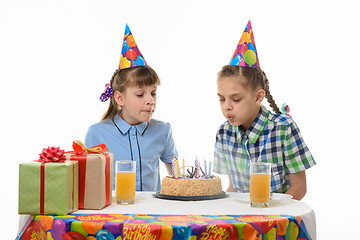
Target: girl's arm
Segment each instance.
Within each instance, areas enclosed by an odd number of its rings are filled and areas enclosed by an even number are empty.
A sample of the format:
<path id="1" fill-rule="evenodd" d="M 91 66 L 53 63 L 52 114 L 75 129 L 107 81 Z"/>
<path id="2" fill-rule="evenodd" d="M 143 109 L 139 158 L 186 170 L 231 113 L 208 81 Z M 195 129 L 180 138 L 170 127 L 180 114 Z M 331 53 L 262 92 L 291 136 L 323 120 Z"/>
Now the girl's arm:
<path id="1" fill-rule="evenodd" d="M 228 175 L 229 179 L 229 185 L 226 191 L 227 192 L 235 192 L 235 190 L 233 186 L 231 175 Z"/>
<path id="2" fill-rule="evenodd" d="M 306 183 L 306 177 L 305 170 L 300 172 L 292 174 L 289 174 L 290 186 L 290 187 L 286 193 L 293 196 L 293 199 L 300 200 L 305 196 L 307 190 Z"/>

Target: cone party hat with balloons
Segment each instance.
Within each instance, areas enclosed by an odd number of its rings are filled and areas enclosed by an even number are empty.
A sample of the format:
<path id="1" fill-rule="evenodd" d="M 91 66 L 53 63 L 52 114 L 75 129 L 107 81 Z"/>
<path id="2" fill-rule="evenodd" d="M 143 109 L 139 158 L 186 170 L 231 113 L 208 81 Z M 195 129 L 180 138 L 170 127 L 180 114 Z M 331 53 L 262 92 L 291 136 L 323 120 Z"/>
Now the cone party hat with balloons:
<path id="1" fill-rule="evenodd" d="M 128 25 L 126 24 L 124 37 L 122 49 L 120 59 L 119 65 L 119 69 L 123 69 L 132 67 L 141 66 L 147 66 L 147 64 L 136 43 Z"/>
<path id="2" fill-rule="evenodd" d="M 124 37 L 120 60 L 118 69 L 120 70 L 133 67 L 140 66 L 148 66 L 136 43 L 128 25 L 126 24 Z M 104 102 L 111 98 L 113 91 L 111 86 L 110 83 L 107 83 L 103 92 L 100 97 L 100 101 Z"/>
<path id="3" fill-rule="evenodd" d="M 247 25 L 239 41 L 236 49 L 230 62 L 230 65 L 241 66 L 257 68 L 260 68 L 255 42 L 253 32 L 251 25 L 251 21 L 249 20 Z"/>

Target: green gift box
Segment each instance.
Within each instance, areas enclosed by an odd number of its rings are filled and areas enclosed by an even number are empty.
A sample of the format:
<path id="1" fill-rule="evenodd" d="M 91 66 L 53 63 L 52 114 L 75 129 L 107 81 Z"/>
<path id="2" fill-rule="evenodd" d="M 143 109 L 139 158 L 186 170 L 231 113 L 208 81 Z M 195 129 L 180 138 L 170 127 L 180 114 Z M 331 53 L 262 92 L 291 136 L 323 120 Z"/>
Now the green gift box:
<path id="1" fill-rule="evenodd" d="M 40 215 L 47 214 L 64 215 L 78 210 L 78 162 L 72 161 L 66 161 L 64 162 L 51 162 L 47 163 L 39 162 L 35 162 L 21 163 L 19 166 L 19 206 L 18 210 L 19 214 L 25 214 Z"/>

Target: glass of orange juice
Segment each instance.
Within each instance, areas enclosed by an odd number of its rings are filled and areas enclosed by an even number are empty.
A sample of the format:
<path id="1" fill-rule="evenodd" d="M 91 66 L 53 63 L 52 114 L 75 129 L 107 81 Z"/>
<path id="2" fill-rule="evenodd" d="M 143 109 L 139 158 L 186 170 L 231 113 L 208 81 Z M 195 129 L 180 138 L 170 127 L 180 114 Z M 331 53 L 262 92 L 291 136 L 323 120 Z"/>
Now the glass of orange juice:
<path id="1" fill-rule="evenodd" d="M 261 162 L 254 162 L 250 164 L 250 197 L 251 207 L 267 207 L 269 206 L 270 196 L 270 185 L 271 167 L 271 163 Z"/>
<path id="2" fill-rule="evenodd" d="M 124 204 L 122 205 L 130 204 L 134 204 L 135 190 L 135 179 L 136 167 L 136 163 L 135 161 L 127 160 L 119 160 L 121 161 L 116 161 L 116 185 L 115 189 L 116 194 L 117 204 Z"/>

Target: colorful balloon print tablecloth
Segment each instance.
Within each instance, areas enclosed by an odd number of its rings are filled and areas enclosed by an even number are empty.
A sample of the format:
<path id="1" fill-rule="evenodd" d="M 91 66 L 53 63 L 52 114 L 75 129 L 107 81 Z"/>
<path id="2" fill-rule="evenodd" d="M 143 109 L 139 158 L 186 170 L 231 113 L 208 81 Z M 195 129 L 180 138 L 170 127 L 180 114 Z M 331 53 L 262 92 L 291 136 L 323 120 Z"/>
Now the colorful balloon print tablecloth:
<path id="1" fill-rule="evenodd" d="M 60 216 L 41 215 L 35 216 L 22 235 L 20 239 L 27 240 L 41 240 L 45 239 L 52 240 L 121 240 L 125 239 L 136 240 L 143 240 L 148 239 L 165 240 L 170 239 L 193 240 L 200 239 L 204 240 L 223 239 L 247 239 L 276 240 L 311 239 L 301 218 L 288 215 L 176 215 L 124 214 L 70 214 L 72 215 Z"/>

